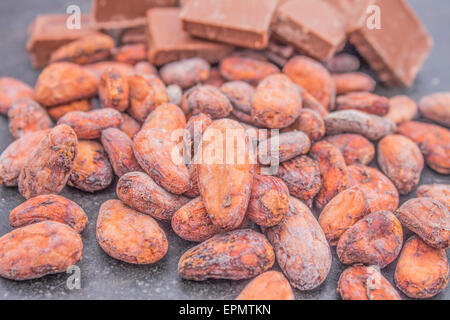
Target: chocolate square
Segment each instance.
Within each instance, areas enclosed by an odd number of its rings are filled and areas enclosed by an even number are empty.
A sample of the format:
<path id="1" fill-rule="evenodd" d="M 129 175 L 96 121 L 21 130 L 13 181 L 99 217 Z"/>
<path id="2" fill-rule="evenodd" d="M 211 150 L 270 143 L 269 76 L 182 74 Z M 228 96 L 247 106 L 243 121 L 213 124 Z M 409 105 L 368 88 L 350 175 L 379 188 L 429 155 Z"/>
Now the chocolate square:
<path id="1" fill-rule="evenodd" d="M 201 57 L 212 63 L 216 63 L 224 57 L 228 55 L 233 51 L 233 47 L 225 44 L 216 43 L 194 38 L 182 30 L 182 24 L 179 16 L 181 8 L 154 8 L 147 11 L 148 29 L 148 57 L 150 62 L 156 65 L 161 65 L 182 59 L 194 57 Z"/>

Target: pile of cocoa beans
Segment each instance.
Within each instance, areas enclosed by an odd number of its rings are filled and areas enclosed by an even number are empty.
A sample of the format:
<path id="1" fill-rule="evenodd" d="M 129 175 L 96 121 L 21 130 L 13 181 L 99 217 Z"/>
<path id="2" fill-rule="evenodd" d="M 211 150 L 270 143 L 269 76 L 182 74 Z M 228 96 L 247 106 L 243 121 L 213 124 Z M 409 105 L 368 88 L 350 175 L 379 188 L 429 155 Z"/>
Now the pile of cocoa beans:
<path id="1" fill-rule="evenodd" d="M 88 222 L 87 215 L 79 205 L 59 195 L 66 184 L 89 194 L 101 191 L 116 182 L 116 198 L 102 204 L 95 223 L 98 245 L 111 257 L 132 264 L 152 264 L 164 257 L 170 245 L 160 224 L 169 223 L 178 236 L 194 244 L 179 258 L 178 273 L 182 279 L 201 281 L 208 279 L 252 280 L 239 295 L 237 299 L 294 299 L 294 289 L 305 291 L 317 288 L 328 277 L 334 249 L 340 262 L 348 266 L 335 286 L 343 299 L 401 299 L 399 291 L 412 298 L 429 298 L 445 290 L 450 272 L 446 252 L 450 245 L 450 184 L 418 185 L 424 165 L 442 175 L 450 175 L 450 93 L 438 93 L 424 97 L 418 104 L 406 96 L 384 97 L 373 93 L 377 83 L 368 74 L 358 72 L 360 63 L 357 57 L 341 53 L 325 64 L 289 50 L 282 63 L 273 64 L 263 51 L 237 50 L 214 67 L 200 57 L 170 62 L 158 70 L 147 62 L 145 47 L 140 44 L 116 48 L 113 38 L 103 34 L 95 34 L 67 44 L 55 52 L 33 88 L 14 78 L 0 78 L 0 112 L 8 117 L 13 141 L 0 155 L 0 183 L 6 187 L 16 187 L 26 201 L 10 212 L 9 223 L 15 229 L 0 238 L 0 276 L 15 280 L 28 280 L 64 271 L 82 259 L 83 244 L 81 235 Z M 383 275 L 383 268 L 397 260 L 394 286 Z M 398 196 L 412 194 L 417 196 L 401 204 Z M 415 235 L 403 242 L 406 230 L 412 231 Z M 425 121 L 415 120 L 419 113 Z"/>

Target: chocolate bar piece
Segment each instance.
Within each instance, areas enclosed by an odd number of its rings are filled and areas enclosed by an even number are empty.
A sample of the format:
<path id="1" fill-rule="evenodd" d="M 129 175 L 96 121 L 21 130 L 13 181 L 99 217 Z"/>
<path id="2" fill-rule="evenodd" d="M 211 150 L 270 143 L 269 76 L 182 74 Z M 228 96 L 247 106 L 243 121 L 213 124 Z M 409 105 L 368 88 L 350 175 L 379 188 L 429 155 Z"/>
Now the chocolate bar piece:
<path id="1" fill-rule="evenodd" d="M 359 19 L 364 16 L 369 6 L 373 4 L 374 0 L 323 0 L 331 5 L 337 8 L 345 18 L 347 22 L 347 27 L 350 27 L 353 23 Z"/>
<path id="2" fill-rule="evenodd" d="M 148 9 L 156 7 L 168 7 L 177 5 L 177 0 L 98 0 L 94 0 L 93 5 L 93 18 L 96 28 L 101 29 L 121 29 L 145 25 L 146 23 L 146 13 Z"/>
<path id="3" fill-rule="evenodd" d="M 345 17 L 337 8 L 322 0 L 292 0 L 283 2 L 278 8 L 272 26 L 272 30 L 278 38 L 292 45 L 297 49 L 314 58 L 320 60 L 328 60 L 339 50 L 344 46 L 346 38 L 346 21 Z"/>
<path id="4" fill-rule="evenodd" d="M 378 74 L 380 80 L 389 86 L 410 86 L 413 82 L 430 52 L 433 45 L 433 40 L 425 28 L 409 6 L 405 0 L 375 0 L 372 9 L 374 11 L 368 10 L 364 18 L 359 20 L 350 32 L 350 41 Z"/>
<path id="5" fill-rule="evenodd" d="M 203 38 L 254 49 L 261 49 L 266 47 L 268 43 L 270 23 L 276 8 L 278 0 L 190 0 L 183 8 L 181 15 L 183 23 L 183 29 L 192 35 Z"/>
<path id="6" fill-rule="evenodd" d="M 48 64 L 51 54 L 60 47 L 70 42 L 95 32 L 91 25 L 90 15 L 82 15 L 80 21 L 80 29 L 69 29 L 67 26 L 68 15 L 40 15 L 29 25 L 29 37 L 27 45 L 27 49 L 30 55 L 32 62 L 34 68 L 43 68 Z"/>
<path id="7" fill-rule="evenodd" d="M 147 11 L 148 29 L 148 47 L 148 57 L 150 62 L 156 65 L 161 65 L 182 59 L 194 57 L 201 57 L 212 63 L 216 63 L 224 57 L 228 55 L 233 51 L 233 47 L 225 44 L 216 43 L 194 38 L 182 30 L 182 22 L 179 17 L 181 8 L 154 8 Z"/>
<path id="8" fill-rule="evenodd" d="M 147 25 L 142 25 L 144 26 L 140 26 L 123 30 L 122 35 L 121 33 L 120 40 L 121 44 L 128 44 L 143 43 L 147 43 L 147 33 L 146 35 Z"/>

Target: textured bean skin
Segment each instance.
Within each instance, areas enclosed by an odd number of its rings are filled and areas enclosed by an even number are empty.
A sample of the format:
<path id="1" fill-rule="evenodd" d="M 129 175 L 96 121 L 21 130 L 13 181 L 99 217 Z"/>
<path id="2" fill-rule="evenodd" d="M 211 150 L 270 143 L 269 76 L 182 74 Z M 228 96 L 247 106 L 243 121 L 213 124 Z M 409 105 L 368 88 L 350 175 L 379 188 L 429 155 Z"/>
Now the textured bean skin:
<path id="1" fill-rule="evenodd" d="M 375 154 L 375 148 L 373 144 L 361 135 L 353 134 L 339 134 L 337 135 L 329 136 L 324 139 L 326 141 L 338 148 L 344 156 L 345 161 L 347 165 L 358 164 L 368 165 L 373 159 Z"/>
<path id="2" fill-rule="evenodd" d="M 116 192 L 119 199 L 127 205 L 138 211 L 152 216 L 157 219 L 164 220 L 170 220 L 175 212 L 190 200 L 187 198 L 175 195 L 168 192 L 157 184 L 147 175 L 141 172 L 130 172 L 122 176 L 117 183 Z"/>
<path id="3" fill-rule="evenodd" d="M 424 185 L 420 186 L 417 190 L 417 196 L 420 197 L 429 197 L 441 203 L 450 211 L 450 185 L 444 184 L 432 184 L 430 185 Z"/>
<path id="4" fill-rule="evenodd" d="M 217 88 L 212 86 L 205 85 L 201 85 L 193 88 L 186 93 L 186 109 L 194 115 L 201 113 L 205 113 L 214 119 L 221 118 L 228 116 L 232 110 L 232 105 L 228 98 Z"/>
<path id="5" fill-rule="evenodd" d="M 401 300 L 400 296 L 396 290 L 388 281 L 377 269 L 376 267 L 371 266 L 355 265 L 345 270 L 339 278 L 338 291 L 343 300 Z"/>
<path id="6" fill-rule="evenodd" d="M 322 183 L 319 166 L 318 162 L 307 156 L 301 156 L 285 162 L 280 165 L 277 175 L 288 187 L 290 194 L 301 200 L 310 207 L 312 206 L 313 199 L 319 192 L 322 186 Z"/>
<path id="7" fill-rule="evenodd" d="M 256 90 L 253 97 L 253 104 L 251 112 L 251 116 L 255 119 L 257 123 L 268 128 L 282 128 L 287 127 L 293 123 L 299 116 L 302 106 L 302 99 L 299 91 L 295 84 L 286 76 L 281 74 L 270 76 L 261 81 Z"/>
<path id="8" fill-rule="evenodd" d="M 87 112 L 82 112 L 78 111 L 70 112 L 65 115 L 58 120 L 58 124 L 64 124 L 73 128 L 79 139 L 96 139 L 101 137 L 101 131 L 111 127 L 119 127 L 123 120 L 120 112 L 111 108 L 106 108 L 102 109 L 98 109 Z"/>
<path id="9" fill-rule="evenodd" d="M 415 233 L 430 246 L 439 249 L 446 249 L 450 247 L 450 214 L 446 207 L 441 203 L 431 198 L 416 198 L 406 201 L 395 213 L 396 215 L 403 225 Z"/>
<path id="10" fill-rule="evenodd" d="M 33 90 L 30 86 L 23 82 L 14 78 L 8 77 L 0 77 L 0 113 L 6 115 L 13 104 L 15 102 L 23 98 L 33 98 Z"/>
<path id="11" fill-rule="evenodd" d="M 252 221 L 261 226 L 266 227 L 270 227 L 278 224 L 282 220 L 289 209 L 289 192 L 287 186 L 283 183 L 281 179 L 271 176 L 266 176 L 255 174 L 253 179 L 251 195 L 247 211 L 247 215 Z"/>
<path id="12" fill-rule="evenodd" d="M 207 80 L 210 75 L 210 64 L 205 60 L 201 58 L 191 58 L 169 63 L 161 68 L 160 73 L 162 80 L 168 85 L 176 84 L 180 86 L 181 88 L 186 89 Z"/>
<path id="13" fill-rule="evenodd" d="M 386 115 L 390 108 L 389 101 L 386 97 L 381 96 L 368 92 L 354 92 L 339 96 L 336 101 L 337 110 L 357 110 L 363 112 L 380 116 Z"/>
<path id="14" fill-rule="evenodd" d="M 113 69 L 109 69 L 101 76 L 98 89 L 101 106 L 104 108 L 113 108 L 119 111 L 123 112 L 128 108 L 129 102 L 129 89 L 128 80 L 126 76 L 117 69 Z"/>
<path id="15" fill-rule="evenodd" d="M 53 274 L 65 272 L 69 266 L 74 265 L 81 260 L 82 256 L 83 244 L 80 235 L 67 225 L 52 221 L 47 221 L 33 224 L 16 229 L 5 235 L 0 238 L 0 275 L 5 278 L 15 280 L 26 280 L 39 278 L 49 274 Z"/>
<path id="16" fill-rule="evenodd" d="M 189 189 L 189 175 L 187 167 L 182 161 L 181 156 L 175 142 L 168 139 L 166 133 L 158 129 L 146 129 L 139 132 L 135 137 L 133 143 L 133 148 L 136 158 L 142 169 L 157 183 L 168 191 L 177 194 L 181 194 L 185 192 Z"/>
<path id="17" fill-rule="evenodd" d="M 228 119 L 215 120 L 206 130 L 203 136 L 202 150 L 203 160 L 197 167 L 198 173 L 198 183 L 201 196 L 212 221 L 216 225 L 226 230 L 231 230 L 237 228 L 242 222 L 249 202 L 253 177 L 253 166 L 250 162 L 249 147 L 248 137 L 246 137 L 243 127 L 236 121 Z M 227 137 L 227 130 L 232 130 L 237 137 L 245 137 L 240 148 L 233 141 L 232 150 L 226 150 L 226 144 L 231 144 L 228 138 L 234 140 L 233 136 Z M 212 151 L 222 148 L 222 154 L 220 159 L 220 152 L 216 151 L 219 155 L 211 156 Z M 227 161 L 226 157 L 231 151 L 235 155 L 231 161 Z M 217 135 L 220 132 L 222 136 Z"/>
<path id="18" fill-rule="evenodd" d="M 409 193 L 418 185 L 424 164 L 424 160 L 421 152 L 418 146 L 409 139 L 401 135 L 391 135 L 383 138 L 378 144 L 378 163 L 381 169 L 393 182 L 400 194 L 404 195 Z"/>
<path id="19" fill-rule="evenodd" d="M 182 255 L 178 264 L 178 273 L 181 278 L 190 280 L 201 281 L 208 279 L 225 279 L 238 280 L 251 278 L 271 268 L 274 263 L 275 257 L 273 249 L 271 245 L 263 235 L 250 229 L 241 229 L 222 234 L 216 235 L 200 244 L 190 249 Z"/>
<path id="20" fill-rule="evenodd" d="M 97 83 L 95 78 L 88 72 L 79 66 L 75 64 L 64 62 L 59 63 L 54 63 L 46 67 L 38 77 L 34 90 L 34 99 L 42 105 L 48 107 L 55 106 L 72 102 L 76 100 L 86 99 L 95 95 L 97 91 Z"/>
<path id="21" fill-rule="evenodd" d="M 221 92 L 225 94 L 232 104 L 233 105 L 233 109 L 232 113 L 235 115 L 234 111 L 239 111 L 249 115 L 251 111 L 252 102 L 255 89 L 251 85 L 246 82 L 242 81 L 231 81 L 227 82 L 220 87 Z"/>
<path id="22" fill-rule="evenodd" d="M 419 109 L 421 114 L 426 118 L 436 122 L 446 127 L 450 127 L 450 92 L 442 92 L 426 96 L 421 99 L 419 103 Z"/>
<path id="23" fill-rule="evenodd" d="M 332 261 L 331 252 L 322 229 L 315 218 L 307 207 L 302 202 L 292 197 L 290 199 L 290 209 L 282 222 L 276 226 L 266 229 L 265 232 L 267 237 L 274 248 L 277 261 L 283 272 L 285 274 L 292 286 L 300 290 L 312 290 L 321 284 L 328 275 Z"/>
<path id="24" fill-rule="evenodd" d="M 445 249 L 436 249 L 429 246 L 417 237 L 413 235 L 405 244 L 396 267 L 394 276 L 396 285 L 403 293 L 412 298 L 423 299 L 433 297 L 445 289 L 448 283 L 449 277 L 449 266 Z"/>
<path id="25" fill-rule="evenodd" d="M 101 136 L 101 142 L 107 154 L 116 175 L 119 177 L 129 172 L 140 171 L 142 170 L 139 165 L 135 157 L 133 150 L 133 143 L 129 136 L 124 132 L 116 128 L 109 128 L 102 131 Z"/>
<path id="26" fill-rule="evenodd" d="M 46 111 L 37 103 L 31 99 L 26 98 L 18 101 L 10 108 L 8 112 L 9 124 L 9 128 L 12 135 L 14 139 L 18 139 L 28 133 L 47 129 L 52 127 L 53 123 Z"/>
<path id="27" fill-rule="evenodd" d="M 320 140 L 325 134 L 325 125 L 323 119 L 318 112 L 310 109 L 302 109 L 298 118 L 292 125 L 287 128 L 282 130 L 282 132 L 286 132 L 294 130 L 301 131 L 308 135 L 309 139 L 314 142 Z"/>
<path id="28" fill-rule="evenodd" d="M 259 143 L 258 154 L 258 158 L 260 163 L 264 165 L 268 165 L 271 163 L 271 159 L 275 159 L 279 162 L 284 162 L 294 158 L 300 155 L 305 154 L 309 152 L 311 146 L 311 142 L 308 136 L 304 133 L 300 131 L 293 131 L 291 132 L 286 132 L 272 137 L 267 140 L 264 140 Z M 275 149 L 278 143 L 278 154 L 272 154 L 272 145 Z"/>
<path id="29" fill-rule="evenodd" d="M 186 119 L 184 113 L 177 105 L 166 103 L 159 106 L 153 111 L 149 115 L 146 119 L 141 128 L 142 131 L 148 128 L 154 128 L 159 129 L 167 133 L 168 138 L 173 139 L 172 134 L 175 130 L 182 129 L 186 128 Z"/>
<path id="30" fill-rule="evenodd" d="M 328 70 L 318 62 L 306 56 L 295 56 L 287 62 L 283 69 L 283 73 L 287 75 L 295 83 L 304 89 L 316 99 L 323 106 L 329 111 L 334 109 L 336 89 L 335 84 Z"/>
<path id="31" fill-rule="evenodd" d="M 282 273 L 275 271 L 268 271 L 255 278 L 247 284 L 235 300 L 294 300 L 295 298 L 294 294 L 287 279 L 283 275 Z"/>
<path id="32" fill-rule="evenodd" d="M 381 268 L 385 267 L 396 259 L 401 250 L 403 239 L 403 235 L 402 226 L 399 220 L 391 213 L 387 211 L 379 211 L 367 215 L 352 226 L 340 237 L 337 247 L 337 253 L 339 258 L 342 263 L 347 264 L 361 263 L 379 266 Z"/>
<path id="33" fill-rule="evenodd" d="M 389 103 L 390 107 L 389 112 L 384 116 L 389 119 L 396 124 L 400 124 L 404 122 L 410 121 L 414 119 L 418 111 L 418 107 L 414 100 L 413 100 L 407 96 L 403 95 L 399 95 L 393 97 L 389 99 Z"/>
<path id="34" fill-rule="evenodd" d="M 76 232 L 81 233 L 87 225 L 88 219 L 83 209 L 74 202 L 61 196 L 55 195 L 42 195 L 30 199 L 26 201 L 12 210 L 9 217 L 9 224 L 15 228 L 48 220 L 66 224 L 73 228 Z"/>
<path id="35" fill-rule="evenodd" d="M 21 170 L 30 156 L 37 147 L 42 139 L 45 137 L 50 130 L 41 130 L 43 131 L 38 131 L 27 134 L 11 143 L 2 153 L 0 156 L 0 184 L 9 187 L 17 186 L 17 180 Z"/>
<path id="36" fill-rule="evenodd" d="M 333 198 L 340 192 L 350 187 L 347 166 L 341 152 L 337 148 L 325 141 L 320 141 L 313 145 L 310 155 L 317 160 L 319 165 L 322 183 L 322 186 L 315 199 L 315 203 L 317 208 L 321 209 Z"/>
<path id="37" fill-rule="evenodd" d="M 78 148 L 78 142 L 76 134 L 69 126 L 63 125 L 58 125 L 49 132 L 41 141 L 22 168 L 18 180 L 18 184 L 19 192 L 27 199 L 44 194 L 57 194 L 62 190 L 68 180 L 74 164 Z"/>
<path id="38" fill-rule="evenodd" d="M 53 120 L 58 121 L 61 117 L 70 112 L 75 111 L 80 111 L 85 112 L 89 111 L 93 109 L 93 106 L 91 100 L 87 99 L 81 99 L 83 100 L 78 100 L 65 104 L 48 108 L 47 107 L 47 111 L 50 116 Z"/>
<path id="39" fill-rule="evenodd" d="M 99 61 L 106 60 L 111 54 L 112 50 L 114 47 L 114 41 L 110 36 L 100 33 L 96 33 L 71 42 L 61 47 L 51 54 L 50 63 L 61 62 L 70 62 L 82 65 L 93 63 Z"/>
<path id="40" fill-rule="evenodd" d="M 209 85 L 214 86 L 218 88 L 220 88 L 226 81 L 222 76 L 220 73 L 219 69 L 216 67 L 212 67 L 210 71 L 210 73 L 209 78 L 205 81 L 203 81 L 204 86 L 205 85 Z"/>
<path id="41" fill-rule="evenodd" d="M 127 111 L 133 118 L 139 122 L 143 122 L 150 113 L 158 106 L 169 101 L 169 97 L 163 82 L 159 78 L 152 76 L 144 78 L 143 76 L 135 75 L 128 78 L 130 97 L 130 104 Z"/>
<path id="42" fill-rule="evenodd" d="M 140 129 L 140 124 L 134 119 L 126 113 L 121 113 L 122 117 L 123 120 L 121 124 L 118 128 L 125 133 L 132 139 L 134 138 L 134 137 Z"/>
<path id="43" fill-rule="evenodd" d="M 142 43 L 132 43 L 134 44 L 129 44 L 119 47 L 114 50 L 114 61 L 135 65 L 139 62 L 147 59 L 147 48 L 146 44 Z"/>
<path id="44" fill-rule="evenodd" d="M 89 73 L 95 78 L 98 83 L 101 77 L 108 69 L 113 68 L 120 71 L 127 76 L 131 76 L 135 74 L 137 70 L 134 69 L 132 65 L 124 63 L 113 61 L 102 61 L 100 62 L 84 65 L 81 68 Z"/>
<path id="45" fill-rule="evenodd" d="M 336 245 L 340 237 L 344 232 L 367 214 L 368 208 L 366 197 L 363 191 L 357 187 L 352 187 L 341 192 L 332 199 L 325 207 L 322 211 L 318 220 L 324 232 L 327 239 L 331 245 Z"/>
<path id="46" fill-rule="evenodd" d="M 205 207 L 201 198 L 197 197 L 186 204 L 176 211 L 172 218 L 171 223 L 172 228 L 177 235 L 186 240 L 196 242 L 202 242 L 221 232 L 222 230 L 211 222 Z"/>
<path id="47" fill-rule="evenodd" d="M 97 221 L 96 232 L 97 240 L 102 249 L 109 255 L 114 258 L 132 264 L 151 264 L 156 262 L 164 257 L 168 249 L 168 244 L 166 236 L 164 232 L 153 218 L 147 215 L 138 212 L 128 207 L 118 200 L 108 200 L 102 204 Z"/>
<path id="48" fill-rule="evenodd" d="M 185 129 L 190 134 L 186 142 L 186 143 L 190 145 L 187 145 L 185 147 L 184 153 L 187 150 L 191 150 L 191 157 L 194 156 L 201 142 L 203 133 L 206 129 L 212 122 L 211 117 L 203 113 L 200 113 L 189 118 L 189 120 L 187 121 Z"/>
<path id="49" fill-rule="evenodd" d="M 362 92 L 360 91 L 370 92 L 374 90 L 376 86 L 376 82 L 369 76 L 363 73 L 359 72 L 351 72 L 347 73 L 337 74 L 332 75 L 332 77 L 336 87 L 336 94 L 345 94 L 351 92 Z"/>
<path id="50" fill-rule="evenodd" d="M 398 128 L 398 133 L 406 136 L 419 145 L 420 148 L 425 158 L 427 165 L 435 171 L 442 174 L 450 174 L 450 130 L 436 125 L 413 121 L 402 123 Z"/>
<path id="51" fill-rule="evenodd" d="M 305 90 L 301 89 L 301 94 L 303 102 L 303 108 L 306 109 L 315 111 L 320 114 L 321 117 L 325 117 L 329 112 L 328 111 L 318 100 Z"/>
<path id="52" fill-rule="evenodd" d="M 265 78 L 271 75 L 276 74 L 280 72 L 277 66 L 267 62 L 245 57 L 236 56 L 232 56 L 223 59 L 220 64 L 220 73 L 223 77 L 229 81 L 244 81 L 249 83 L 253 85 L 256 85 Z"/>
<path id="53" fill-rule="evenodd" d="M 93 193 L 107 188 L 112 182 L 114 174 L 106 153 L 102 145 L 96 141 L 80 140 L 78 143 L 78 151 L 70 177 L 68 184 L 69 185 L 83 191 Z"/>
<path id="54" fill-rule="evenodd" d="M 326 68 L 332 73 L 341 73 L 352 72 L 358 70 L 360 67 L 360 62 L 357 56 L 351 54 L 345 53 L 341 53 L 336 55 L 329 60 L 325 63 Z"/>
<path id="55" fill-rule="evenodd" d="M 357 186 L 363 190 L 367 199 L 369 212 L 386 211 L 394 212 L 397 208 L 399 203 L 399 195 L 397 190 L 391 181 L 379 171 L 375 168 L 367 167 L 363 165 L 356 164 L 348 167 L 348 170 L 350 178 L 350 184 L 353 186 Z"/>
<path id="56" fill-rule="evenodd" d="M 341 111 L 337 111 L 329 114 L 324 118 L 327 134 L 331 135 L 343 133 L 353 133 L 362 135 L 369 139 L 375 141 L 385 136 L 393 133 L 397 127 L 391 120 L 374 115 L 355 110 L 343 110 Z"/>

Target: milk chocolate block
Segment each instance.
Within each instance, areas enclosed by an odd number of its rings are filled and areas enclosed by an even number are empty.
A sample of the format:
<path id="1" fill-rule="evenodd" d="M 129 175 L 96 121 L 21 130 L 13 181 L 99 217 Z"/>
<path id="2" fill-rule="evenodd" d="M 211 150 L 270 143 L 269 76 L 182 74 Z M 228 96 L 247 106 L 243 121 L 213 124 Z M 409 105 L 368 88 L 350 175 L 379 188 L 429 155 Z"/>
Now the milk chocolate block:
<path id="1" fill-rule="evenodd" d="M 261 49 L 266 47 L 268 43 L 270 23 L 276 8 L 278 0 L 190 0 L 183 8 L 181 15 L 184 30 L 190 34 L 198 37 L 254 49 Z"/>
<path id="2" fill-rule="evenodd" d="M 69 15 L 40 15 L 29 25 L 29 37 L 27 47 L 34 68 L 43 68 L 48 64 L 51 54 L 60 47 L 70 42 L 78 39 L 94 32 L 89 15 L 82 15 L 80 21 L 80 29 L 69 29 L 66 24 Z"/>
<path id="3" fill-rule="evenodd" d="M 344 46 L 346 38 L 346 18 L 337 8 L 322 0 L 293 0 L 284 2 L 278 8 L 272 26 L 272 30 L 278 38 L 290 44 L 300 51 L 318 60 L 328 60 L 339 50 Z"/>
<path id="4" fill-rule="evenodd" d="M 216 43 L 194 38 L 182 30 L 182 22 L 179 17 L 181 8 L 154 8 L 147 11 L 148 31 L 148 57 L 150 62 L 156 65 L 163 65 L 170 62 L 193 57 L 200 57 L 205 59 L 211 63 L 216 63 L 233 51 L 234 47 L 224 44 Z"/>
<path id="5" fill-rule="evenodd" d="M 415 14 L 405 0 L 375 0 L 374 5 L 380 10 L 375 10 L 365 15 L 350 31 L 350 41 L 378 74 L 380 80 L 389 86 L 410 86 L 413 82 L 430 52 L 433 45 L 433 40 Z M 379 14 L 380 24 L 377 25 L 377 14 Z"/>
<path id="6" fill-rule="evenodd" d="M 151 8 L 158 7 L 177 6 L 177 0 L 93 0 L 93 18 L 96 28 L 103 29 L 120 29 L 139 26 L 146 24 L 146 18 L 145 18 L 147 10 Z"/>

